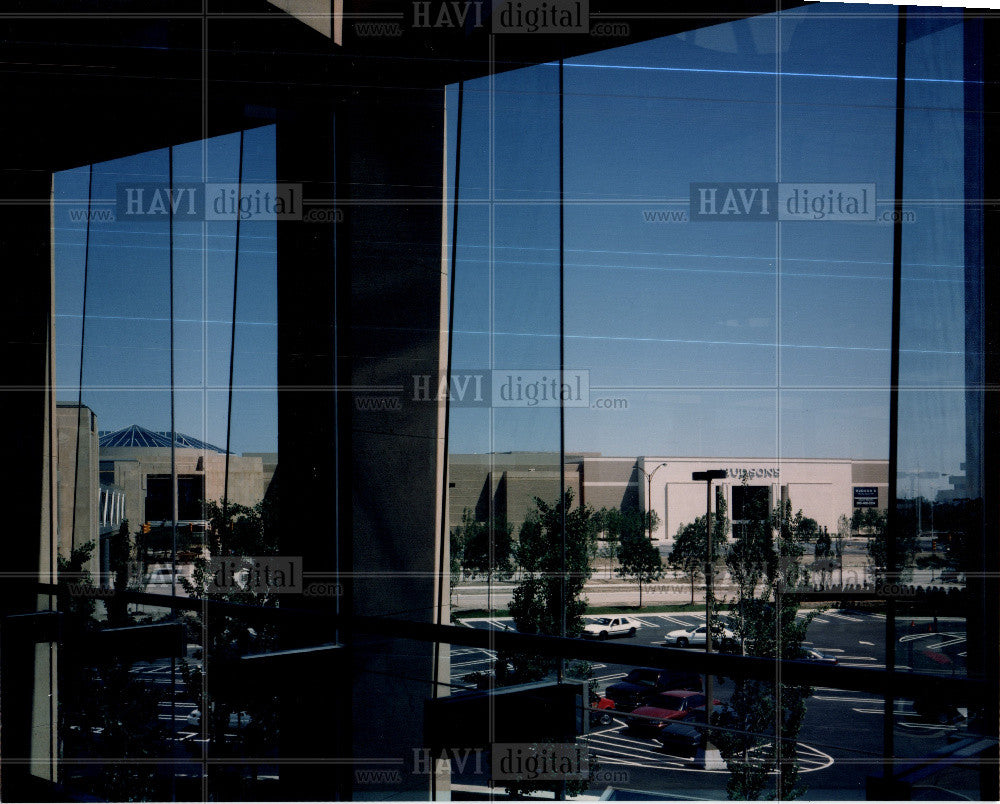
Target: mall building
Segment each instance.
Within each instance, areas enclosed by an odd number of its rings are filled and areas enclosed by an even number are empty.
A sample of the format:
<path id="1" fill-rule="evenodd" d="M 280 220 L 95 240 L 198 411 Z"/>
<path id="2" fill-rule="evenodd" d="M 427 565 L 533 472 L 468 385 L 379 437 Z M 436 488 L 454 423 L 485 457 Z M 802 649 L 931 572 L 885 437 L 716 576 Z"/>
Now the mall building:
<path id="1" fill-rule="evenodd" d="M 706 512 L 705 482 L 692 480 L 692 473 L 710 469 L 726 471 L 726 478 L 715 483 L 725 500 L 731 521 L 740 522 L 752 506 L 765 504 L 770 511 L 780 500 L 790 500 L 792 509 L 816 520 L 820 527 L 836 532 L 840 516 L 850 517 L 855 508 L 887 508 L 888 462 L 881 460 L 823 459 L 799 458 L 615 457 L 586 452 L 567 454 L 562 474 L 564 487 L 573 491 L 575 503 L 589 504 L 596 509 L 608 508 L 653 510 L 659 519 L 653 534 L 654 541 L 670 544 L 680 528 Z M 551 502 L 558 498 L 560 473 L 558 453 L 508 453 L 450 456 L 450 513 L 452 525 L 459 523 L 466 508 L 478 519 L 504 518 L 517 528 L 531 509 L 536 496 Z"/>

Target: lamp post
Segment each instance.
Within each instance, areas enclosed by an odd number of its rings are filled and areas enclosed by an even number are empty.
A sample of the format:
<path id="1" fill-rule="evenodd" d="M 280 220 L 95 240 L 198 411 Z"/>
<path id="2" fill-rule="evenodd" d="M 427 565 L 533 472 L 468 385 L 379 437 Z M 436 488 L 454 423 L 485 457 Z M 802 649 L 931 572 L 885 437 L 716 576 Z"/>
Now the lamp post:
<path id="1" fill-rule="evenodd" d="M 650 472 L 646 472 L 646 470 L 639 466 L 637 461 L 636 466 L 637 471 L 641 472 L 647 480 L 647 496 L 646 500 L 647 504 L 647 528 L 649 541 L 652 541 L 651 505 L 651 485 L 653 477 L 660 468 L 667 466 L 666 462 L 661 463 Z"/>
<path id="2" fill-rule="evenodd" d="M 706 615 L 706 653 L 712 653 L 712 618 L 713 588 L 712 533 L 711 490 L 713 480 L 721 480 L 727 476 L 726 470 L 709 470 L 691 473 L 694 481 L 706 480 L 706 556 L 705 571 L 706 593 L 705 599 Z M 712 744 L 710 739 L 706 739 L 703 755 L 699 756 L 696 761 L 707 769 L 720 767 L 722 763 L 718 750 Z M 714 685 L 711 673 L 706 673 L 705 693 L 706 697 L 706 723 L 711 725 L 714 695 Z"/>

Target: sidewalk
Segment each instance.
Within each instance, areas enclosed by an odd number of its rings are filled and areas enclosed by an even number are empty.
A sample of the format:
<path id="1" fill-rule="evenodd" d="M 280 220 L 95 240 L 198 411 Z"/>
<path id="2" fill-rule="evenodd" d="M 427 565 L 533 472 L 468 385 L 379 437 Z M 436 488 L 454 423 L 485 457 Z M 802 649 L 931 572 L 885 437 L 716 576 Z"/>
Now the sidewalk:
<path id="1" fill-rule="evenodd" d="M 635 582 L 625 580 L 615 575 L 609 579 L 606 560 L 600 560 L 591 578 L 584 587 L 584 597 L 592 607 L 620 606 L 625 607 L 637 607 L 639 600 L 639 587 Z M 517 583 L 516 579 L 488 584 L 482 580 L 471 580 L 460 583 L 452 592 L 452 607 L 457 610 L 478 609 L 506 609 L 509 604 L 512 592 Z M 642 593 L 642 606 L 691 605 L 691 580 L 668 569 L 663 579 L 643 586 Z M 844 584 L 863 584 L 867 578 L 866 566 L 867 558 L 863 553 L 845 553 L 843 573 L 838 569 L 828 575 L 826 585 L 840 585 L 842 575 Z M 722 570 L 715 577 L 715 598 L 721 602 L 734 599 L 736 591 L 726 571 Z M 705 599 L 704 577 L 699 577 L 694 584 L 694 605 L 704 605 Z M 811 580 L 818 583 L 820 575 L 811 573 Z"/>

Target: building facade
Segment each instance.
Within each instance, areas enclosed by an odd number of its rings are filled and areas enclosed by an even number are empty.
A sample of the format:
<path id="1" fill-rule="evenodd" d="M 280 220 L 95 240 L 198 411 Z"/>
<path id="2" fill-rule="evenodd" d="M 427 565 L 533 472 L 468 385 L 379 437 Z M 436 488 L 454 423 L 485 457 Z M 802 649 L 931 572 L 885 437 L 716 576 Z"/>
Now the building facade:
<path id="1" fill-rule="evenodd" d="M 563 472 L 565 488 L 573 490 L 575 500 L 599 509 L 608 508 L 652 510 L 658 518 L 652 534 L 654 541 L 669 545 L 680 528 L 706 513 L 705 482 L 692 480 L 692 473 L 709 469 L 725 469 L 727 478 L 716 482 L 733 522 L 744 519 L 748 506 L 756 502 L 772 510 L 781 500 L 789 500 L 793 509 L 817 521 L 818 526 L 836 532 L 841 516 L 850 518 L 856 507 L 886 509 L 888 500 L 888 461 L 872 460 L 792 458 L 627 457 L 603 456 L 597 453 L 567 454 Z M 490 455 L 452 455 L 450 465 L 451 482 L 449 507 L 452 525 L 459 523 L 466 508 L 480 521 L 487 521 L 491 512 L 518 527 L 532 507 L 535 496 L 554 501 L 559 495 L 558 453 L 507 453 Z"/>
<path id="2" fill-rule="evenodd" d="M 170 434 L 151 431 L 135 424 L 120 430 L 100 433 L 100 481 L 118 486 L 125 491 L 125 516 L 133 526 L 143 523 L 168 524 L 173 517 L 171 497 L 172 474 Z M 226 453 L 224 449 L 182 433 L 175 433 L 173 453 L 178 479 L 178 523 L 202 523 L 205 518 L 202 501 L 221 501 L 226 491 Z M 277 454 L 228 455 L 228 498 L 231 503 L 253 506 L 264 498 L 277 469 Z"/>

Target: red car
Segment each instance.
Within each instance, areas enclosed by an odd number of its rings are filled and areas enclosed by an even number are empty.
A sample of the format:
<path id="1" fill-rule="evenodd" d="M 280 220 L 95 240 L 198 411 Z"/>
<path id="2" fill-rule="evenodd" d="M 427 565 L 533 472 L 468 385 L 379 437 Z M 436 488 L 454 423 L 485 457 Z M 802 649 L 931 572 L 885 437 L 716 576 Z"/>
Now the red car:
<path id="1" fill-rule="evenodd" d="M 591 725 L 599 725 L 604 726 L 609 725 L 612 721 L 612 712 L 615 708 L 615 702 L 607 697 L 600 697 L 596 702 L 592 704 L 590 721 Z"/>
<path id="2" fill-rule="evenodd" d="M 633 732 L 657 732 L 669 721 L 687 718 L 694 710 L 705 706 L 706 698 L 702 693 L 688 690 L 672 690 L 649 696 L 644 705 L 637 708 L 626 719 L 627 727 Z"/>

